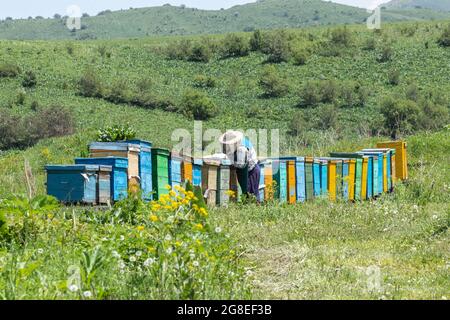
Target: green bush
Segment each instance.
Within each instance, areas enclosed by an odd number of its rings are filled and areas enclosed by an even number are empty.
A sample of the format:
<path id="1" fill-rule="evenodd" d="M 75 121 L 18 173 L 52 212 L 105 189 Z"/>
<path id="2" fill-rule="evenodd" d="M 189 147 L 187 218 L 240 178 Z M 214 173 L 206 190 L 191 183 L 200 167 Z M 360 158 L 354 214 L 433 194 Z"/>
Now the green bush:
<path id="1" fill-rule="evenodd" d="M 188 57 L 188 61 L 208 63 L 211 58 L 212 54 L 211 50 L 207 45 L 200 43 L 195 43 L 192 47 L 190 54 Z"/>
<path id="2" fill-rule="evenodd" d="M 315 127 L 320 130 L 336 129 L 338 122 L 338 108 L 333 104 L 326 104 L 328 105 L 323 105 L 319 108 L 317 110 L 317 120 L 315 124 Z"/>
<path id="3" fill-rule="evenodd" d="M 0 78 L 2 77 L 6 78 L 11 77 L 11 78 L 16 77 L 20 74 L 21 70 L 20 69 L 17 65 L 9 63 L 2 63 L 4 64 L 0 64 Z"/>
<path id="4" fill-rule="evenodd" d="M 30 88 L 35 87 L 37 83 L 37 79 L 35 73 L 31 70 L 29 70 L 25 72 L 25 73 L 22 80 L 22 86 L 26 88 Z"/>
<path id="5" fill-rule="evenodd" d="M 436 103 L 431 99 L 424 98 L 419 102 L 422 112 L 419 120 L 419 124 L 422 129 L 429 130 L 437 130 L 442 128 L 449 123 L 450 119 L 449 118 L 449 108 L 442 104 Z"/>
<path id="6" fill-rule="evenodd" d="M 289 41 L 287 33 L 283 30 L 277 31 L 267 34 L 264 38 L 264 42 L 262 50 L 264 53 L 268 55 L 267 62 L 272 63 L 278 63 L 285 62 L 289 61 L 291 54 L 291 50 Z"/>
<path id="7" fill-rule="evenodd" d="M 288 91 L 288 86 L 287 81 L 280 76 L 274 66 L 267 66 L 263 72 L 260 79 L 259 84 L 263 91 L 263 95 L 266 97 L 280 97 L 285 95 Z"/>
<path id="8" fill-rule="evenodd" d="M 396 69 L 394 69 L 390 71 L 388 75 L 388 81 L 390 85 L 397 86 L 400 84 L 400 71 Z"/>
<path id="9" fill-rule="evenodd" d="M 192 118 L 196 120 L 207 120 L 212 117 L 217 113 L 217 108 L 213 101 L 204 93 L 199 91 L 193 90 L 188 90 L 184 95 L 182 99 L 180 111 L 187 117 Z"/>
<path id="10" fill-rule="evenodd" d="M 376 49 L 376 39 L 373 37 L 369 37 L 365 42 L 363 49 L 368 51 L 372 51 Z"/>
<path id="11" fill-rule="evenodd" d="M 295 48 L 292 53 L 292 55 L 293 61 L 295 65 L 304 65 L 306 64 L 309 57 L 309 53 L 307 49 L 301 47 L 299 48 Z"/>
<path id="12" fill-rule="evenodd" d="M 438 40 L 438 44 L 443 47 L 450 47 L 450 25 L 448 25 L 446 29 L 445 29 L 441 35 Z"/>
<path id="13" fill-rule="evenodd" d="M 104 93 L 104 89 L 102 84 L 97 76 L 92 70 L 89 70 L 85 72 L 85 74 L 78 80 L 79 92 L 80 94 L 85 97 L 96 97 L 98 98 L 103 97 Z"/>
<path id="14" fill-rule="evenodd" d="M 97 141 L 102 142 L 109 142 L 124 141 L 134 139 L 136 136 L 136 131 L 128 124 L 124 125 L 116 125 L 110 126 L 100 129 L 97 133 Z"/>
<path id="15" fill-rule="evenodd" d="M 303 87 L 301 91 L 301 97 L 300 106 L 307 107 L 314 106 L 318 104 L 321 100 L 321 98 L 320 85 L 318 81 L 308 81 Z"/>
<path id="16" fill-rule="evenodd" d="M 194 86 L 200 88 L 212 88 L 216 87 L 216 79 L 210 76 L 201 75 L 197 75 L 194 79 Z"/>
<path id="17" fill-rule="evenodd" d="M 389 45 L 385 45 L 382 49 L 382 50 L 377 59 L 378 62 L 383 63 L 388 62 L 392 60 L 393 53 L 393 49 Z"/>
<path id="18" fill-rule="evenodd" d="M 251 52 L 252 51 L 260 51 L 263 47 L 264 41 L 262 32 L 259 30 L 255 30 L 252 35 L 249 42 Z"/>
<path id="19" fill-rule="evenodd" d="M 335 102 L 339 94 L 339 88 L 337 82 L 334 80 L 324 80 L 319 82 L 319 89 L 321 98 L 320 101 L 324 103 L 331 103 Z"/>
<path id="20" fill-rule="evenodd" d="M 397 99 L 392 97 L 388 97 L 382 102 L 381 111 L 384 117 L 385 121 L 385 128 L 387 132 L 392 138 L 396 138 L 402 134 L 408 134 L 413 132 L 417 129 L 419 121 L 421 111 L 418 105 L 414 101 L 402 99 Z"/>
<path id="21" fill-rule="evenodd" d="M 22 88 L 18 90 L 17 93 L 15 100 L 15 103 L 18 105 L 23 105 L 25 103 L 26 97 L 27 96 L 25 90 Z"/>
<path id="22" fill-rule="evenodd" d="M 127 103 L 131 102 L 132 98 L 132 93 L 126 81 L 122 79 L 120 79 L 115 82 L 114 83 L 108 91 L 105 97 L 104 98 L 109 101 L 113 103 Z"/>
<path id="23" fill-rule="evenodd" d="M 352 38 L 351 32 L 348 30 L 346 26 L 342 27 L 340 27 L 332 30 L 331 35 L 331 42 L 336 45 L 341 45 L 339 46 L 347 47 L 351 44 Z"/>
<path id="24" fill-rule="evenodd" d="M 177 42 L 170 42 L 168 46 L 166 48 L 165 53 L 168 59 L 177 60 L 188 60 L 188 59 L 191 54 L 192 47 L 192 43 L 190 40 L 184 39 Z"/>
<path id="25" fill-rule="evenodd" d="M 289 124 L 289 128 L 288 133 L 292 136 L 300 136 L 306 133 L 310 130 L 310 126 L 309 122 L 305 117 L 303 113 L 299 111 L 297 111 L 293 116 Z"/>
<path id="26" fill-rule="evenodd" d="M 221 50 L 221 54 L 222 58 L 242 57 L 248 55 L 250 50 L 248 42 L 245 38 L 236 34 L 228 34 L 223 41 Z"/>
<path id="27" fill-rule="evenodd" d="M 419 98 L 420 94 L 418 86 L 414 83 L 410 83 L 406 89 L 405 95 L 407 99 L 417 102 Z"/>

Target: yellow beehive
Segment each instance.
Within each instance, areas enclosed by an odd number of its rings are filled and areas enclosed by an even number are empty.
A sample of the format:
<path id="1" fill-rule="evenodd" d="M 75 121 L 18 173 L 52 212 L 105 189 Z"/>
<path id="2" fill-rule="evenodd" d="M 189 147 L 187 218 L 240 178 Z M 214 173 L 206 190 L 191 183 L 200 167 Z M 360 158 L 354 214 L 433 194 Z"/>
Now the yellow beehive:
<path id="1" fill-rule="evenodd" d="M 388 163 L 387 159 L 388 155 L 386 154 L 384 154 L 383 157 L 383 192 L 386 193 L 388 192 L 388 172 L 387 167 Z"/>
<path id="2" fill-rule="evenodd" d="M 291 160 L 287 161 L 287 171 L 288 191 L 288 203 L 291 204 L 295 204 L 296 202 L 296 164 L 295 160 Z"/>
<path id="3" fill-rule="evenodd" d="M 189 183 L 193 183 L 193 158 L 188 156 L 184 156 L 183 158 L 182 167 L 182 172 L 181 170 L 182 176 L 182 181 L 183 183 L 189 181 L 191 182 Z"/>
<path id="4" fill-rule="evenodd" d="M 354 200 L 355 198 L 355 192 L 356 166 L 356 160 L 354 159 L 350 159 L 349 162 L 349 174 L 348 178 L 349 194 L 349 200 Z"/>
<path id="5" fill-rule="evenodd" d="M 361 194 L 361 200 L 366 200 L 367 198 L 367 192 L 368 184 L 367 186 L 368 167 L 368 157 L 363 157 L 362 175 Z"/>
<path id="6" fill-rule="evenodd" d="M 328 163 L 328 191 L 329 199 L 332 201 L 336 201 L 337 197 L 336 175 L 337 165 L 337 161 L 331 160 Z"/>
<path id="7" fill-rule="evenodd" d="M 378 143 L 376 148 L 388 148 L 396 150 L 395 161 L 395 170 L 396 178 L 400 180 L 408 180 L 407 153 L 407 143 L 402 141 L 392 141 L 390 142 L 386 142 Z"/>
<path id="8" fill-rule="evenodd" d="M 265 195 L 265 199 L 266 201 L 271 200 L 273 200 L 274 194 L 273 176 L 273 172 L 272 165 L 271 163 L 267 165 L 266 165 L 264 169 L 264 173 L 265 177 L 264 176 L 265 185 L 265 189 L 264 191 Z"/>

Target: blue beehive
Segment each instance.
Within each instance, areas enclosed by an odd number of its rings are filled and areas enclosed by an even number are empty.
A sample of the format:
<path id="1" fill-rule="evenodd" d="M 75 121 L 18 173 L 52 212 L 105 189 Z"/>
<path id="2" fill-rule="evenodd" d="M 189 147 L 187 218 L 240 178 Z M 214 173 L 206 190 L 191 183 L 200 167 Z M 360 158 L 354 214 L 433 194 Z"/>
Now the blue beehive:
<path id="1" fill-rule="evenodd" d="M 305 171 L 305 158 L 303 157 L 297 157 L 296 164 L 296 175 L 297 195 L 297 202 L 305 202 L 306 200 L 306 192 Z"/>
<path id="2" fill-rule="evenodd" d="M 317 197 L 321 196 L 321 181 L 320 164 L 319 160 L 314 159 L 313 166 L 313 174 L 314 192 L 314 196 Z"/>
<path id="3" fill-rule="evenodd" d="M 281 202 L 287 202 L 287 162 L 284 160 L 277 159 L 273 159 L 273 177 L 277 184 L 275 190 L 275 195 L 280 201 Z"/>
<path id="4" fill-rule="evenodd" d="M 350 199 L 349 194 L 349 183 L 350 185 L 349 176 L 349 161 L 348 159 L 344 159 L 342 165 L 342 169 L 343 189 L 343 199 L 348 200 Z"/>
<path id="5" fill-rule="evenodd" d="M 202 170 L 203 160 L 201 159 L 194 159 L 193 162 L 193 185 L 201 187 L 202 183 Z"/>
<path id="6" fill-rule="evenodd" d="M 152 143 L 147 141 L 139 140 L 130 140 L 126 142 L 133 144 L 140 145 L 139 162 L 139 170 L 140 184 L 142 192 L 143 199 L 149 201 L 153 199 L 152 171 L 152 155 L 151 153 Z"/>
<path id="7" fill-rule="evenodd" d="M 265 198 L 265 167 L 266 163 L 264 161 L 260 161 L 259 164 L 260 169 L 260 173 L 259 192 L 259 198 L 260 202 L 264 202 Z"/>
<path id="8" fill-rule="evenodd" d="M 102 179 L 102 187 L 99 199 L 99 192 L 98 185 L 100 171 L 106 174 L 111 171 L 111 167 L 107 166 L 91 165 L 50 165 L 45 167 L 47 174 L 47 194 L 56 198 L 65 203 L 74 203 L 97 204 L 105 201 L 104 189 L 107 184 L 107 179 Z"/>
<path id="9" fill-rule="evenodd" d="M 324 196 L 328 196 L 328 160 L 322 159 L 320 159 L 320 171 L 321 183 L 320 181 L 321 195 Z"/>
<path id="10" fill-rule="evenodd" d="M 169 174 L 170 184 L 173 189 L 176 186 L 181 186 L 182 182 L 182 161 L 183 161 L 182 157 L 178 154 L 172 152 L 171 155 L 169 163 L 169 170 L 170 176 Z"/>
<path id="11" fill-rule="evenodd" d="M 106 157 L 104 158 L 79 158 L 75 159 L 75 163 L 79 165 L 106 165 L 112 167 L 111 177 L 110 190 L 111 197 L 113 201 L 119 201 L 127 198 L 128 194 L 128 177 L 127 173 L 128 167 L 128 159 L 119 157 Z"/>

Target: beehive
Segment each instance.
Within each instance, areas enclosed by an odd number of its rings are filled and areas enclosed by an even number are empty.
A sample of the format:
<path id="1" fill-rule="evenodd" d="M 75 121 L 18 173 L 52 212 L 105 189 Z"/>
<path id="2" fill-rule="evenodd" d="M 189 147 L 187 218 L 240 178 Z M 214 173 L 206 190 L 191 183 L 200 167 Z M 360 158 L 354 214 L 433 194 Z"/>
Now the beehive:
<path id="1" fill-rule="evenodd" d="M 313 166 L 313 178 L 314 192 L 314 196 L 316 197 L 320 197 L 322 193 L 321 192 L 321 179 L 320 166 L 320 162 L 318 159 L 314 159 Z"/>
<path id="2" fill-rule="evenodd" d="M 276 182 L 275 193 L 276 198 L 280 200 L 280 202 L 287 202 L 288 200 L 287 192 L 288 188 L 287 175 L 287 162 L 280 159 L 274 159 L 273 162 L 273 180 Z"/>
<path id="3" fill-rule="evenodd" d="M 328 160 L 324 159 L 319 159 L 320 163 L 320 182 L 321 196 L 325 196 L 324 197 L 328 196 Z"/>
<path id="4" fill-rule="evenodd" d="M 343 160 L 342 161 L 342 195 L 343 199 L 348 200 L 350 200 L 350 193 L 349 188 L 350 190 L 349 179 L 349 159 L 345 159 Z"/>
<path id="5" fill-rule="evenodd" d="M 102 204 L 109 203 L 111 198 L 110 193 L 110 175 L 112 170 L 112 166 L 86 165 L 60 165 L 58 166 L 46 166 L 47 178 L 47 194 L 54 197 L 62 202 L 67 203 Z"/>
<path id="6" fill-rule="evenodd" d="M 392 186 L 391 193 L 394 189 L 395 185 L 397 181 L 396 166 L 396 149 L 392 149 L 391 152 L 391 164 Z"/>
<path id="7" fill-rule="evenodd" d="M 161 195 L 170 193 L 165 186 L 170 186 L 169 171 L 169 163 L 170 153 L 168 149 L 152 148 L 152 182 L 154 194 L 154 199 L 159 199 Z"/>
<path id="8" fill-rule="evenodd" d="M 287 200 L 289 204 L 294 204 L 297 202 L 296 191 L 296 157 L 284 157 L 279 160 L 286 161 L 287 179 Z"/>
<path id="9" fill-rule="evenodd" d="M 169 169 L 170 175 L 169 177 L 171 188 L 180 187 L 182 183 L 182 164 L 183 160 L 181 156 L 177 153 L 173 152 L 170 155 Z"/>
<path id="10" fill-rule="evenodd" d="M 266 169 L 265 168 L 266 164 L 265 161 L 261 160 L 262 161 L 259 161 L 260 172 L 259 191 L 259 200 L 260 202 L 264 202 L 265 196 L 265 173 Z"/>
<path id="11" fill-rule="evenodd" d="M 337 188 L 336 184 L 337 170 L 337 165 L 338 161 L 334 160 L 329 160 L 328 163 L 328 194 L 330 201 L 336 201 L 337 199 Z"/>
<path id="12" fill-rule="evenodd" d="M 272 160 L 268 159 L 264 159 L 266 160 L 263 160 L 264 172 L 264 187 L 265 185 L 264 194 L 264 200 L 267 201 L 273 200 L 274 192 L 273 179 L 273 175 Z"/>
<path id="13" fill-rule="evenodd" d="M 305 178 L 306 196 L 306 200 L 312 200 L 314 197 L 314 180 L 313 167 L 314 159 L 311 157 L 305 157 Z"/>
<path id="14" fill-rule="evenodd" d="M 391 158 L 393 149 L 385 148 L 381 148 L 377 149 L 364 149 L 363 152 L 378 152 L 383 154 L 383 192 L 386 193 L 392 190 L 393 184 L 392 180 L 391 167 L 391 162 L 392 164 Z"/>
<path id="15" fill-rule="evenodd" d="M 201 186 L 202 184 L 202 172 L 203 160 L 201 159 L 194 159 L 193 162 L 193 185 L 196 186 Z"/>
<path id="16" fill-rule="evenodd" d="M 348 167 L 349 167 L 348 171 L 349 173 L 348 178 L 349 194 L 348 198 L 352 201 L 355 200 L 355 190 L 356 170 L 356 160 L 354 159 L 348 159 L 349 163 Z"/>
<path id="17" fill-rule="evenodd" d="M 361 189 L 361 200 L 366 200 L 367 198 L 367 184 L 368 166 L 368 157 L 364 156 L 363 155 L 362 164 L 362 170 Z"/>
<path id="18" fill-rule="evenodd" d="M 139 156 L 141 148 L 140 145 L 128 143 L 129 142 L 95 142 L 90 145 L 90 157 L 93 158 L 116 157 L 122 157 L 128 159 L 128 184 L 129 190 L 133 192 L 140 188 L 139 163 Z"/>
<path id="19" fill-rule="evenodd" d="M 296 181 L 297 185 L 296 189 L 297 197 L 297 202 L 305 202 L 306 200 L 306 186 L 305 165 L 305 158 L 303 157 L 297 157 L 296 162 Z"/>
<path id="20" fill-rule="evenodd" d="M 231 182 L 230 184 L 231 174 L 230 170 L 231 168 L 231 162 L 227 159 L 222 159 L 220 163 L 220 166 L 218 172 L 218 193 L 217 204 L 222 206 L 226 206 L 229 203 L 230 199 L 229 192 L 231 189 Z"/>
<path id="21" fill-rule="evenodd" d="M 182 167 L 181 173 L 182 183 L 187 183 L 188 180 L 191 183 L 193 183 L 194 179 L 193 165 L 194 159 L 190 156 L 183 156 Z"/>
<path id="22" fill-rule="evenodd" d="M 206 199 L 207 205 L 211 206 L 215 206 L 218 201 L 218 186 L 219 168 L 221 163 L 220 160 L 209 158 L 203 158 L 202 177 L 202 188 Z"/>
<path id="23" fill-rule="evenodd" d="M 75 158 L 75 164 L 80 165 L 94 165 L 111 166 L 112 170 L 110 174 L 110 197 L 113 201 L 117 201 L 122 200 L 126 198 L 128 194 L 128 178 L 127 174 L 128 164 L 128 158 L 110 157 L 105 158 Z"/>
<path id="24" fill-rule="evenodd" d="M 335 152 L 330 154 L 331 157 L 341 158 L 348 159 L 354 159 L 356 163 L 355 164 L 355 189 L 354 200 L 361 200 L 362 177 L 362 168 L 363 164 L 362 155 L 357 153 L 341 153 Z"/>
<path id="25" fill-rule="evenodd" d="M 403 180 L 408 180 L 407 149 L 407 143 L 400 141 L 392 141 L 390 142 L 383 142 L 377 144 L 377 148 L 384 148 L 395 149 L 395 175 L 396 179 Z"/>
<path id="26" fill-rule="evenodd" d="M 384 157 L 382 152 L 360 152 L 360 154 L 364 155 L 369 156 L 373 159 L 372 170 L 373 168 L 373 173 L 372 177 L 373 179 L 372 188 L 373 196 L 377 196 L 383 193 L 383 165 Z"/>
<path id="27" fill-rule="evenodd" d="M 139 170 L 140 186 L 142 193 L 143 199 L 149 201 L 153 199 L 152 164 L 152 157 L 151 153 L 152 143 L 147 141 L 141 140 L 129 140 L 128 143 L 134 144 L 140 146 L 139 161 Z"/>
<path id="28" fill-rule="evenodd" d="M 343 160 L 341 159 L 337 159 L 333 160 L 336 161 L 336 193 L 338 198 L 341 199 L 343 196 Z"/>

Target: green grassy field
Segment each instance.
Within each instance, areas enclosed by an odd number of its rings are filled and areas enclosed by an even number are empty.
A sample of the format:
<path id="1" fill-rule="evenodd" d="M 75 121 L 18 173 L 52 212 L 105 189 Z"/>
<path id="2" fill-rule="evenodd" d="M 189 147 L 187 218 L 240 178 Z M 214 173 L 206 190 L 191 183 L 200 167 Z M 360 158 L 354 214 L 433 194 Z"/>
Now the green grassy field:
<path id="1" fill-rule="evenodd" d="M 448 22 L 388 24 L 379 35 L 359 26 L 351 26 L 352 42 L 336 56 L 323 56 L 319 44 L 329 40 L 328 28 L 290 30 L 292 42 L 312 49 L 305 65 L 297 66 L 291 61 L 273 65 L 281 77 L 287 79 L 289 90 L 285 97 L 266 99 L 258 82 L 266 66 L 266 55 L 255 51 L 244 57 L 224 59 L 215 54 L 207 64 L 166 59 L 161 48 L 181 38 L 149 38 L 138 40 L 90 41 L 0 41 L 0 63 L 16 63 L 22 72 L 17 78 L 0 78 L 0 110 L 20 116 L 33 116 L 32 102 L 37 101 L 41 110 L 53 104 L 70 110 L 74 114 L 76 134 L 64 137 L 45 139 L 24 150 L 4 150 L 0 155 L 0 222 L 2 214 L 6 217 L 8 231 L 0 248 L 0 297 L 8 299 L 92 299 L 202 298 L 353 299 L 443 299 L 449 297 L 449 234 L 450 212 L 448 160 L 450 153 L 449 126 L 433 132 L 416 132 L 402 137 L 409 143 L 410 181 L 398 186 L 395 193 L 367 203 L 331 203 L 322 200 L 295 206 L 235 204 L 228 208 L 210 209 L 208 217 L 187 204 L 181 205 L 190 212 L 186 217 L 174 208 L 159 209 L 133 201 L 122 203 L 115 208 L 100 210 L 72 207 L 61 208 L 52 203 L 21 200 L 14 197 L 27 195 L 24 161 L 30 162 L 37 196 L 45 193 L 45 164 L 72 163 L 73 158 L 84 154 L 88 143 L 95 139 L 96 131 L 106 125 L 129 123 L 141 138 L 151 140 L 157 146 L 172 147 L 171 134 L 175 128 L 193 129 L 193 121 L 177 113 L 80 96 L 76 83 L 87 69 L 94 70 L 106 86 L 122 79 L 133 92 L 142 79 L 151 79 L 150 91 L 179 105 L 184 92 L 193 88 L 198 75 L 212 76 L 218 84 L 212 88 L 196 89 L 207 94 L 219 108 L 218 114 L 204 123 L 204 127 L 223 130 L 231 128 L 278 128 L 281 132 L 281 154 L 326 155 L 332 151 L 354 151 L 388 138 L 383 136 L 384 120 L 380 112 L 381 100 L 387 96 L 402 96 L 414 82 L 423 96 L 430 91 L 439 92 L 444 105 L 448 110 L 450 86 L 448 79 L 450 51 L 435 42 Z M 311 127 L 301 136 L 289 135 L 289 122 L 300 115 L 312 124 L 322 121 L 321 110 L 331 104 L 321 103 L 312 107 L 298 107 L 307 80 L 333 79 L 340 83 L 355 81 L 368 88 L 369 95 L 364 107 L 337 107 L 336 125 L 328 128 Z M 31 89 L 22 88 L 23 71 L 31 70 L 36 74 L 37 86 Z M 393 55 L 389 62 L 381 63 L 376 61 L 386 44 L 392 47 Z M 394 69 L 399 71 L 400 81 L 398 85 L 389 84 L 389 74 Z M 376 39 L 373 50 L 363 49 L 370 37 Z M 219 42 L 224 36 L 213 36 L 208 41 Z"/>

